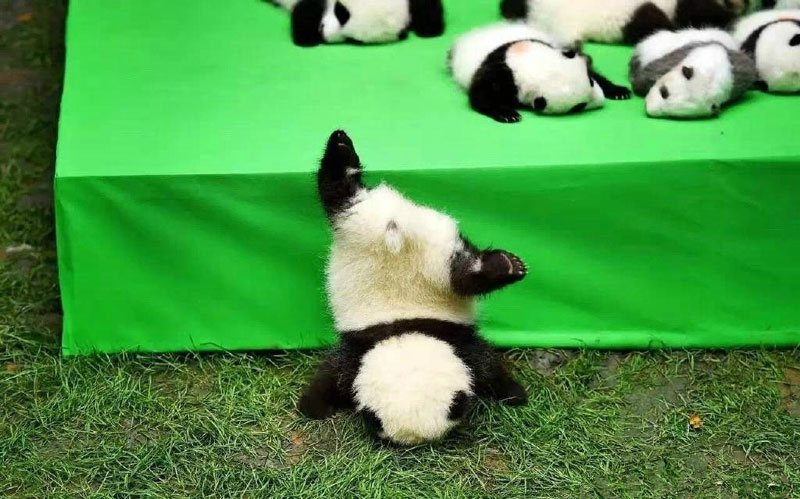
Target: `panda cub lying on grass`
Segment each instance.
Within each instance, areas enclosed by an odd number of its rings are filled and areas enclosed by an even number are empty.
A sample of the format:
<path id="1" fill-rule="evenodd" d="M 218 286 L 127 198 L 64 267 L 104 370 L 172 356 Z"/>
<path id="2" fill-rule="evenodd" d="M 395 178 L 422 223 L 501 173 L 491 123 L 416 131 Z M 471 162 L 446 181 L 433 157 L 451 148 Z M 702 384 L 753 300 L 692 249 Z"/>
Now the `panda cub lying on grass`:
<path id="1" fill-rule="evenodd" d="M 327 286 L 331 309 L 341 341 L 321 365 L 299 401 L 298 408 L 306 416 L 318 419 L 329 417 L 339 409 L 354 408 L 363 416 L 373 434 L 399 444 L 415 444 L 441 438 L 463 418 L 475 397 L 490 398 L 514 405 L 527 403 L 526 391 L 513 379 L 476 329 L 475 298 L 524 279 L 527 269 L 519 258 L 504 250 L 479 250 L 460 233 L 456 221 L 444 214 L 412 202 L 384 183 L 371 189 L 362 184 L 362 167 L 352 142 L 342 130 L 331 134 L 317 175 L 319 195 L 334 235 L 327 270 Z"/>

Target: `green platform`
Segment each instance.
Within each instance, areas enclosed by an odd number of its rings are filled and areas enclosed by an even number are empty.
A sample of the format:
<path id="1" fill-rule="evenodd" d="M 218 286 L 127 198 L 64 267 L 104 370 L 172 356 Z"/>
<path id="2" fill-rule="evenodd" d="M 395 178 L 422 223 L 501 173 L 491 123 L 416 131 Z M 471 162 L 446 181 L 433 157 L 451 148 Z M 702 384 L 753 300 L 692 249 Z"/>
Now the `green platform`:
<path id="1" fill-rule="evenodd" d="M 466 100 L 448 77 L 443 60 L 455 35 L 497 17 L 497 2 L 446 1 L 448 29 L 445 37 L 376 47 L 335 46 L 301 49 L 290 44 L 288 15 L 260 1 L 160 0 L 71 0 L 68 20 L 66 81 L 62 105 L 56 183 L 60 275 L 65 314 L 63 352 L 69 355 L 92 352 L 294 348 L 327 345 L 334 337 L 325 304 L 322 269 L 329 234 L 316 197 L 312 175 L 329 131 L 339 126 L 351 133 L 368 170 L 368 182 L 390 181 L 411 197 L 445 210 L 461 220 L 465 232 L 480 244 L 495 244 L 519 253 L 532 268 L 526 281 L 488 299 L 482 310 L 484 333 L 498 345 L 610 347 L 788 345 L 800 343 L 800 98 L 752 95 L 714 121 L 680 122 L 646 119 L 642 99 L 609 104 L 602 110 L 568 117 L 539 117 L 526 113 L 521 124 L 503 126 L 469 110 Z M 617 80 L 624 80 L 629 48 L 590 46 L 598 67 Z"/>

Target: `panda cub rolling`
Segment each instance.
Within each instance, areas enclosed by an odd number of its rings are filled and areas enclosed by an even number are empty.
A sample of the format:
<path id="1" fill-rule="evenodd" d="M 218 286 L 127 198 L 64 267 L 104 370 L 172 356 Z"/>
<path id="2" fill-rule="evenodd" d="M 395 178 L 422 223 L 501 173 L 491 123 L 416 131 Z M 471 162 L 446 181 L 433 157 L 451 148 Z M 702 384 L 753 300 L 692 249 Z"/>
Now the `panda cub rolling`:
<path id="1" fill-rule="evenodd" d="M 518 122 L 521 118 L 516 109 L 522 107 L 531 108 L 540 114 L 562 114 L 602 107 L 606 97 L 617 100 L 630 98 L 630 91 L 626 88 L 615 85 L 592 69 L 590 58 L 579 51 L 562 45 L 551 36 L 523 23 L 500 23 L 468 32 L 457 39 L 449 54 L 449 67 L 455 81 L 467 92 L 473 109 L 500 122 L 507 123 Z"/>
<path id="2" fill-rule="evenodd" d="M 510 404 L 525 404 L 528 398 L 523 388 L 513 379 L 477 331 L 475 306 L 476 298 L 525 278 L 526 268 L 518 257 L 503 250 L 479 250 L 460 233 L 456 221 L 444 214 L 412 202 L 384 183 L 371 189 L 362 183 L 362 166 L 350 138 L 342 130 L 331 134 L 317 175 L 319 194 L 334 236 L 327 268 L 327 287 L 330 306 L 341 341 L 320 366 L 298 403 L 298 409 L 309 418 L 326 418 L 340 409 L 353 408 L 360 413 L 373 433 L 392 442 L 410 445 L 441 438 L 463 418 L 475 397 L 491 398 Z"/>
<path id="3" fill-rule="evenodd" d="M 653 33 L 662 30 L 672 30 L 684 27 L 725 27 L 746 10 L 750 0 L 501 0 L 501 11 L 507 19 L 522 19 L 557 35 L 568 42 L 587 41 L 634 44 Z"/>
<path id="4" fill-rule="evenodd" d="M 750 55 L 755 61 L 758 77 L 757 87 L 765 91 L 777 93 L 791 93 L 800 92 L 800 10 L 774 10 L 755 13 L 738 22 L 734 31 L 734 38 L 744 52 Z"/>
<path id="5" fill-rule="evenodd" d="M 724 105 L 741 97 L 756 81 L 755 67 L 751 58 L 739 50 L 733 38 L 726 32 L 715 29 L 688 29 L 676 32 L 662 31 L 647 38 L 636 46 L 630 65 L 630 78 L 634 92 L 638 95 L 645 96 L 647 114 L 652 117 L 693 118 L 717 116 Z"/>
<path id="6" fill-rule="evenodd" d="M 314 46 L 322 43 L 353 42 L 369 44 L 394 42 L 406 38 L 409 31 L 414 31 L 419 37 L 433 37 L 441 35 L 444 31 L 444 15 L 441 0 L 268 0 L 291 12 L 291 25 L 293 42 L 299 46 Z"/>

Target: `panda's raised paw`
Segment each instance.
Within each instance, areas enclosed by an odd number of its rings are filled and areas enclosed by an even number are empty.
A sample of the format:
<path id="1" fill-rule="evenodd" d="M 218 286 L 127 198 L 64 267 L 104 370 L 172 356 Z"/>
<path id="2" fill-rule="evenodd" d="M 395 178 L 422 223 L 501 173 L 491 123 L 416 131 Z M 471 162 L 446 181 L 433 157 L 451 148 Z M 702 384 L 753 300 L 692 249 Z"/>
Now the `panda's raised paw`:
<path id="1" fill-rule="evenodd" d="M 491 250 L 484 253 L 482 259 L 482 271 L 491 276 L 493 280 L 497 282 L 510 283 L 518 281 L 525 277 L 527 273 L 527 268 L 520 258 L 509 252 L 501 250 Z"/>
<path id="2" fill-rule="evenodd" d="M 328 148 L 331 148 L 333 146 L 344 146 L 348 148 L 353 149 L 353 142 L 344 130 L 338 129 L 333 132 L 330 136 L 328 142 Z"/>

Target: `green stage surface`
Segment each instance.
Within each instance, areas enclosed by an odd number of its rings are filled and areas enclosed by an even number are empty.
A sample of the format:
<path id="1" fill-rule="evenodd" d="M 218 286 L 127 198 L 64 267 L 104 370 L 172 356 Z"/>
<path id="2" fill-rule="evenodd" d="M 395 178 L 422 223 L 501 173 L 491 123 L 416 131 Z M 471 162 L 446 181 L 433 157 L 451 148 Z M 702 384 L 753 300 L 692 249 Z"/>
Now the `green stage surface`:
<path id="1" fill-rule="evenodd" d="M 444 37 L 382 46 L 324 46 L 305 50 L 291 45 L 288 14 L 260 1 L 71 0 L 68 22 L 66 79 L 62 104 L 56 182 L 60 279 L 65 313 L 63 351 L 67 355 L 93 352 L 295 348 L 324 346 L 335 340 L 323 292 L 323 265 L 329 236 L 312 177 L 328 133 L 341 126 L 351 134 L 368 171 L 367 182 L 388 181 L 413 198 L 446 211 L 461 220 L 464 231 L 479 244 L 502 246 L 521 255 L 531 268 L 527 280 L 486 300 L 482 310 L 483 333 L 500 346 L 580 346 L 610 348 L 790 345 L 800 341 L 800 98 L 753 94 L 712 121 L 682 122 L 647 119 L 642 99 L 608 103 L 603 110 L 563 117 L 539 117 L 525 112 L 521 124 L 502 125 L 469 110 L 466 97 L 448 77 L 444 57 L 456 34 L 497 18 L 497 2 L 446 1 L 448 28 Z M 589 46 L 598 68 L 614 80 L 625 81 L 629 48 Z"/>

